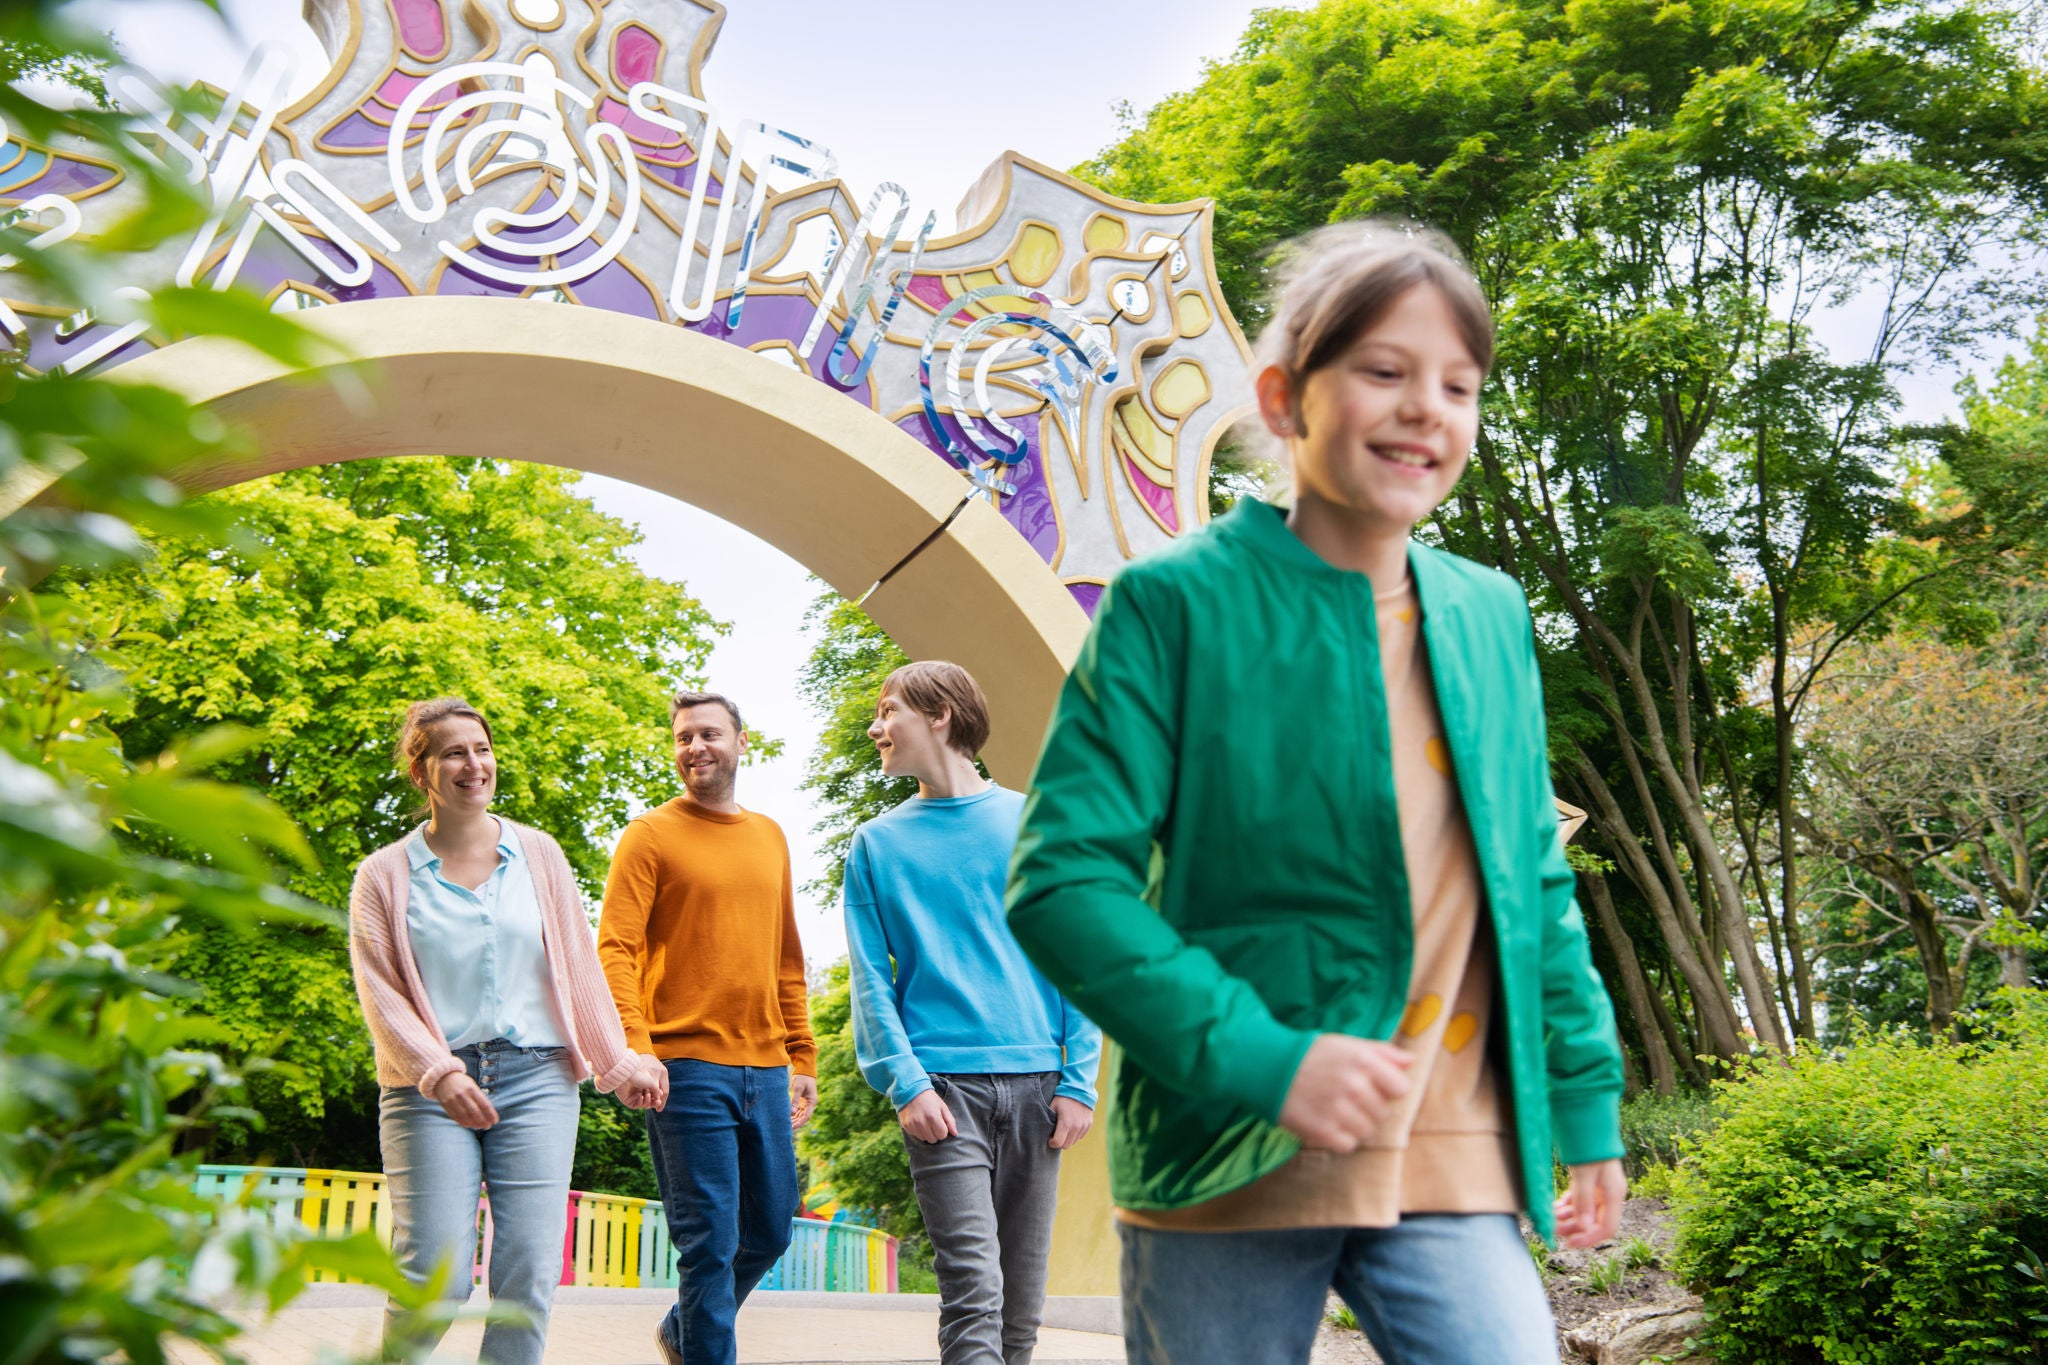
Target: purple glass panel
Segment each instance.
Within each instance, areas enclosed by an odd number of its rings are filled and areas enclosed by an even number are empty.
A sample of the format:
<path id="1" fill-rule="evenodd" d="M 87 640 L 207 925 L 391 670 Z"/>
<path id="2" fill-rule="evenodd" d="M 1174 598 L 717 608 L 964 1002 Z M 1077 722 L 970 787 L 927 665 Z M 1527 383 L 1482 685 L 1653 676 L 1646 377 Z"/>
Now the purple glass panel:
<path id="1" fill-rule="evenodd" d="M 945 308 L 953 299 L 940 275 L 918 274 L 912 278 L 906 292 L 936 310 Z"/>
<path id="2" fill-rule="evenodd" d="M 104 186 L 117 179 L 117 173 L 111 169 L 69 159 L 60 155 L 54 159 L 48 169 L 40 176 L 7 192 L 10 197 L 31 197 L 42 194 L 78 195 Z"/>
<path id="3" fill-rule="evenodd" d="M 352 149 L 363 148 L 382 148 L 388 143 L 389 129 L 366 118 L 360 113 L 353 113 L 319 137 L 319 143 L 332 147 Z"/>
<path id="4" fill-rule="evenodd" d="M 446 20 L 439 0 L 388 0 L 402 43 L 412 52 L 424 58 L 432 58 L 440 55 L 447 44 Z"/>
<path id="5" fill-rule="evenodd" d="M 613 60 L 616 73 L 628 86 L 658 79 L 664 43 L 651 31 L 639 23 L 628 23 L 621 26 L 614 37 Z"/>
<path id="6" fill-rule="evenodd" d="M 814 305 L 802 296 L 755 293 L 747 297 L 738 330 L 725 327 L 726 307 L 715 307 L 710 318 L 686 325 L 693 331 L 748 348 L 765 341 L 781 340 L 798 345 L 812 317 Z M 832 378 L 826 368 L 831 347 L 821 341 L 814 350 L 809 363 L 812 375 L 827 386 L 872 409 L 874 400 L 871 382 L 865 378 L 852 388 Z"/>
<path id="7" fill-rule="evenodd" d="M 1171 533 L 1177 534 L 1180 529 L 1179 517 L 1173 491 L 1155 482 L 1141 472 L 1128 456 L 1121 456 L 1122 461 L 1131 478 L 1135 491 L 1160 519 Z"/>
<path id="8" fill-rule="evenodd" d="M 1065 585 L 1085 613 L 1092 619 L 1099 605 L 1104 589 L 1103 585 L 1091 583 L 1070 583 Z"/>
<path id="9" fill-rule="evenodd" d="M 1001 477 L 1016 486 L 1017 493 L 1002 497 L 1000 512 L 1049 565 L 1058 552 L 1060 535 L 1057 518 L 1036 445 L 1039 435 L 1040 416 L 1035 413 L 1009 419 L 1024 433 L 1034 451 L 1018 464 L 1004 467 Z M 944 440 L 932 432 L 922 412 L 904 417 L 897 425 L 956 471 L 961 467 L 947 452 Z M 964 441 L 950 415 L 942 412 L 939 419 L 958 440 Z"/>

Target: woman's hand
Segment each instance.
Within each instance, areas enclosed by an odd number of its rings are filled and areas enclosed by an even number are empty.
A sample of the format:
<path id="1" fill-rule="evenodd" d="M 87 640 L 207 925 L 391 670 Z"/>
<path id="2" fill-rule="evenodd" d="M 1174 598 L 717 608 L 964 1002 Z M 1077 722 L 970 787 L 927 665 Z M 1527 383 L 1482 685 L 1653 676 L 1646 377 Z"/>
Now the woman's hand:
<path id="1" fill-rule="evenodd" d="M 1626 1179 L 1621 1160 L 1613 1160 L 1570 1166 L 1570 1186 L 1553 1204 L 1559 1243 L 1572 1248 L 1590 1248 L 1612 1239 L 1617 1233 L 1626 1191 Z"/>
<path id="2" fill-rule="evenodd" d="M 641 1053 L 638 1064 L 631 1078 L 619 1087 L 617 1094 L 621 1101 L 631 1108 L 661 1110 L 665 1105 L 669 1090 L 668 1074 L 665 1066 L 656 1058 Z"/>
<path id="3" fill-rule="evenodd" d="M 437 1089 L 436 1099 L 450 1118 L 465 1128 L 481 1131 L 491 1128 L 499 1119 L 498 1112 L 476 1082 L 466 1072 L 458 1071 L 443 1080 Z"/>

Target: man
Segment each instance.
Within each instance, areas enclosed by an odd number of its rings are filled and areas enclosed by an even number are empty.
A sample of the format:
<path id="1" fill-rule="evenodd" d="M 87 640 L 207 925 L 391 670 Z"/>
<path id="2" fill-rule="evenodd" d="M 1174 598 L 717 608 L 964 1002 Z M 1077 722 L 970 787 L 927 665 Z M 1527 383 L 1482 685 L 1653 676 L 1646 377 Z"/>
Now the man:
<path id="1" fill-rule="evenodd" d="M 788 1247 L 800 1198 L 791 1133 L 810 1118 L 817 1096 L 815 1048 L 808 1021 L 803 955 L 795 924 L 790 859 L 784 835 L 775 822 L 735 803 L 736 773 L 747 740 L 737 706 L 718 694 L 684 691 L 670 702 L 675 763 L 686 792 L 629 824 L 614 855 L 603 902 L 597 950 L 632 1047 L 662 1059 L 670 1081 L 667 1107 L 648 1116 L 653 1163 L 679 1267 L 678 1300 L 656 1329 L 657 1346 L 666 1365 L 734 1365 L 737 1308 Z"/>
<path id="2" fill-rule="evenodd" d="M 870 730 L 886 776 L 917 778 L 919 794 L 857 831 L 847 859 L 844 887 L 856 1053 L 863 1074 L 898 1110 L 917 1196 L 933 1248 L 941 1299 L 939 1337 L 944 1365 L 1029 1365 L 1042 1312 L 1061 1151 L 1074 1145 L 1091 1128 L 1100 1035 L 1032 966 L 1003 922 L 1003 887 L 1025 799 L 981 776 L 973 760 L 990 733 L 986 701 L 971 675 L 949 662 L 920 662 L 898 669 L 885 681 Z"/>

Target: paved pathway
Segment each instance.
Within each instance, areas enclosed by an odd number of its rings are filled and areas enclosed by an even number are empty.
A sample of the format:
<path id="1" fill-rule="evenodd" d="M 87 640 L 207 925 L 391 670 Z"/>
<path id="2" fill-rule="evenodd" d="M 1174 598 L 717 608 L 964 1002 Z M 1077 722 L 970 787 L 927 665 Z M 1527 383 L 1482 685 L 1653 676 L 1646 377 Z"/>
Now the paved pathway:
<path id="1" fill-rule="evenodd" d="M 869 1296 L 762 1292 L 751 1297 L 738 1320 L 739 1361 L 749 1365 L 925 1365 L 938 1361 L 936 1295 Z M 551 1321 L 545 1365 L 657 1365 L 653 1329 L 673 1297 L 670 1290 L 559 1289 Z M 300 1300 L 268 1322 L 256 1321 L 237 1345 L 252 1365 L 315 1365 L 324 1351 L 360 1358 L 375 1351 L 381 1326 L 382 1294 L 359 1286 L 324 1285 L 311 1287 Z M 1122 1341 L 1117 1335 L 1047 1327 L 1042 1330 L 1035 1360 L 1053 1365 L 1123 1365 Z M 435 1357 L 435 1365 L 463 1365 L 475 1361 L 482 1330 L 480 1322 L 457 1323 Z M 190 1346 L 172 1348 L 173 1365 L 211 1365 L 211 1357 Z M 470 1306 L 482 1308 L 480 1294 Z"/>

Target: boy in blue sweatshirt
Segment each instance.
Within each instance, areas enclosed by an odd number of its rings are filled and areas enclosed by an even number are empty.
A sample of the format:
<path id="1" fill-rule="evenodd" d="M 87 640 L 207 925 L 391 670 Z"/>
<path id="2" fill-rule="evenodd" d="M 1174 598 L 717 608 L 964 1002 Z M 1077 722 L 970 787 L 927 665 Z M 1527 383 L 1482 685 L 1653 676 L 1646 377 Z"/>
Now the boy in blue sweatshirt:
<path id="1" fill-rule="evenodd" d="M 1060 1154 L 1091 1127 L 1101 1037 L 1028 960 L 1005 924 L 1002 897 L 1025 798 L 982 777 L 973 760 L 990 733 L 986 700 L 971 675 L 954 664 L 931 660 L 899 668 L 885 681 L 870 731 L 886 775 L 916 777 L 920 793 L 857 831 L 846 861 L 843 894 L 849 950 L 855 1051 L 863 1076 L 897 1108 L 917 1196 L 933 1248 L 941 1298 L 939 1335 L 944 1365 L 1029 1365 L 1043 1308 Z"/>

